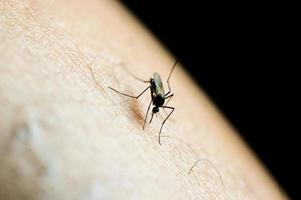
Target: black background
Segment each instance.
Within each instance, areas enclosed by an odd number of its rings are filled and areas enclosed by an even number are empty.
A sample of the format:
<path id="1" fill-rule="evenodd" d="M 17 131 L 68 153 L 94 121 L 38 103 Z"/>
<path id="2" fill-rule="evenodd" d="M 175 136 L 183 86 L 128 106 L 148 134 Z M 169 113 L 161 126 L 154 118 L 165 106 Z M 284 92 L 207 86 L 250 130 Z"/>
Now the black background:
<path id="1" fill-rule="evenodd" d="M 196 81 L 202 86 L 212 99 L 238 130 L 290 196 L 295 199 L 300 199 L 298 188 L 293 185 L 298 182 L 300 165 L 299 160 L 299 139 L 300 129 L 297 125 L 299 117 L 295 117 L 297 106 L 296 98 L 300 90 L 297 81 L 299 73 L 296 68 L 301 66 L 292 61 L 300 48 L 296 43 L 295 34 L 300 22 L 294 23 L 296 12 L 292 9 L 295 5 L 284 5 L 275 3 L 261 3 L 209 4 L 196 1 L 159 1 L 123 0 L 124 4 L 128 6 L 138 17 L 187 68 Z"/>

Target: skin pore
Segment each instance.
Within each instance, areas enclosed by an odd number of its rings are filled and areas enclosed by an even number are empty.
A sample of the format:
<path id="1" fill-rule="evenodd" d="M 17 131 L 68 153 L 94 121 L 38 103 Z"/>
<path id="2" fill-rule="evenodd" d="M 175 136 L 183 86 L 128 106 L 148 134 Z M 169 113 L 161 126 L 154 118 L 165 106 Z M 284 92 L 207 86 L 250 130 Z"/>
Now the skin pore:
<path id="1" fill-rule="evenodd" d="M 162 121 L 160 117 L 154 116 L 153 121 L 142 130 L 145 112 L 150 101 L 150 94 L 146 93 L 136 100 L 119 95 L 107 88 L 111 87 L 128 94 L 137 95 L 149 85 L 136 81 L 132 74 L 147 81 L 157 71 L 160 75 L 167 91 L 167 77 L 175 60 L 166 51 L 146 29 L 117 2 L 104 0 L 69 0 L 37 1 L 0 0 L 0 172 L 0 199 L 276 199 L 286 199 L 285 195 L 247 146 L 201 90 L 188 76 L 180 65 L 175 69 L 170 80 L 171 90 L 175 95 L 168 104 L 176 109 L 164 126 L 161 138 L 162 145 L 158 145 L 158 135 Z M 163 118 L 167 116 L 162 109 L 160 113 Z"/>

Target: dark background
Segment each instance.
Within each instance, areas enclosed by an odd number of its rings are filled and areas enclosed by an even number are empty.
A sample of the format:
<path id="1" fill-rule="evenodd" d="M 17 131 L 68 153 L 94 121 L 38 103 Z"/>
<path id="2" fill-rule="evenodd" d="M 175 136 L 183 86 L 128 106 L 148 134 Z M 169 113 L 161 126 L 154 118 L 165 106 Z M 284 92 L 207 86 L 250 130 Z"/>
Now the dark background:
<path id="1" fill-rule="evenodd" d="M 297 107 L 296 97 L 300 91 L 297 80 L 299 74 L 296 68 L 301 66 L 294 63 L 293 59 L 300 48 L 296 43 L 295 34 L 300 22 L 294 24 L 297 12 L 293 12 L 294 5 L 285 5 L 274 3 L 261 3 L 209 4 L 196 1 L 161 1 L 123 0 L 124 4 L 128 6 L 138 17 L 186 67 L 193 77 L 205 90 L 222 111 L 234 125 L 290 196 L 295 199 L 301 199 L 298 190 L 293 184 L 298 183 L 300 176 L 299 152 L 300 146 L 298 136 L 300 132 L 295 115 Z"/>

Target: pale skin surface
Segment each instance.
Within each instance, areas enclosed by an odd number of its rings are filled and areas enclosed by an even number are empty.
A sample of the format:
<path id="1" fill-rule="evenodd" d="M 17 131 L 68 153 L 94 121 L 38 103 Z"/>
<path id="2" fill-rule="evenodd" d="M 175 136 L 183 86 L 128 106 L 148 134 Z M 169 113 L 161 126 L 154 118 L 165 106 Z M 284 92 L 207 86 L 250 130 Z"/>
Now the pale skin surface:
<path id="1" fill-rule="evenodd" d="M 155 116 L 151 125 L 147 124 L 146 129 L 142 130 L 144 115 L 150 99 L 149 91 L 138 100 L 121 96 L 108 89 L 109 86 L 135 96 L 148 86 L 134 79 L 129 72 L 147 80 L 157 71 L 161 76 L 167 90 L 166 79 L 175 59 L 169 55 L 159 43 L 118 3 L 111 1 L 99 1 L 95 0 L 81 1 L 55 0 L 50 2 L 44 1 L 20 1 L 0 0 L 0 177 L 0 199 L 274 199 L 286 199 L 285 195 L 234 130 L 215 108 L 200 89 L 191 80 L 180 65 L 176 68 L 170 80 L 172 91 L 175 95 L 168 105 L 176 107 L 175 111 L 163 129 L 160 147 L 157 140 L 162 119 Z M 203 159 L 195 165 L 188 175 L 189 170 L 198 159 Z M 161 109 L 161 116 L 166 116 Z"/>

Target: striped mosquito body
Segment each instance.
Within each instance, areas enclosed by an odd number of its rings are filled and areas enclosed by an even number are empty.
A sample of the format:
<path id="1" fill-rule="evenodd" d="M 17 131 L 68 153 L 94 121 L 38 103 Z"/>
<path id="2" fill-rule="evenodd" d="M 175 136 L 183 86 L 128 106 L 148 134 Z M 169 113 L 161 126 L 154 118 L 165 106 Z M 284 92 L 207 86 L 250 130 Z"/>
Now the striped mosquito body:
<path id="1" fill-rule="evenodd" d="M 146 122 L 149 110 L 151 105 L 153 105 L 152 114 L 149 123 L 151 123 L 153 118 L 154 114 L 158 113 L 160 108 L 166 109 L 170 109 L 171 111 L 170 112 L 164 120 L 161 125 L 161 127 L 159 133 L 158 141 L 161 146 L 160 138 L 163 126 L 175 109 L 174 107 L 167 106 L 168 101 L 175 95 L 171 93 L 171 89 L 169 84 L 169 80 L 172 73 L 178 61 L 177 60 L 174 64 L 170 73 L 167 80 L 168 87 L 168 91 L 169 92 L 165 93 L 164 89 L 160 75 L 156 72 L 153 76 L 149 81 L 145 81 L 141 80 L 145 83 L 149 83 L 150 85 L 137 96 L 134 96 L 123 93 L 116 90 L 110 87 L 109 88 L 114 91 L 120 94 L 131 98 L 135 98 L 137 99 L 149 89 L 150 89 L 151 93 L 151 100 L 147 109 L 146 115 L 144 121 L 143 129 L 144 129 Z"/>
<path id="2" fill-rule="evenodd" d="M 151 92 L 152 102 L 155 107 L 159 107 L 164 105 L 165 99 L 165 94 L 163 85 L 161 79 L 160 75 L 156 72 L 153 77 L 153 78 L 150 79 L 150 86 Z"/>

